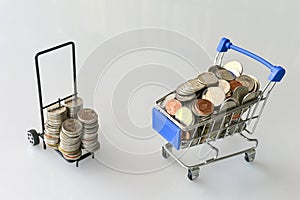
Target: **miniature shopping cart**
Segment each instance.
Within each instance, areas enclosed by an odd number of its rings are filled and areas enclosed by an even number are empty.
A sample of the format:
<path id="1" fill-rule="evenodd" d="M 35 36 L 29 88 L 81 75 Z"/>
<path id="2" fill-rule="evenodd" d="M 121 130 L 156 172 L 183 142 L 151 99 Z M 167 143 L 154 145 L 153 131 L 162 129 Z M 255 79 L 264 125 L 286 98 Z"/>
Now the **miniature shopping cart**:
<path id="1" fill-rule="evenodd" d="M 247 137 L 254 133 L 256 127 L 269 96 L 276 83 L 281 81 L 286 71 L 281 66 L 274 66 L 264 59 L 246 50 L 234 45 L 227 38 L 222 38 L 217 48 L 218 53 L 217 54 L 214 63 L 216 65 L 221 66 L 224 54 L 230 49 L 234 50 L 252 58 L 263 64 L 271 70 L 267 83 L 263 90 L 260 91 L 258 97 L 247 103 L 226 111 L 215 113 L 208 117 L 202 117 L 194 124 L 189 126 L 185 126 L 167 113 L 160 104 L 174 91 L 167 95 L 156 101 L 156 105 L 152 111 L 152 123 L 153 129 L 166 139 L 168 143 L 162 147 L 162 155 L 164 158 L 173 157 L 179 164 L 188 169 L 188 173 L 187 175 L 190 180 L 196 179 L 199 175 L 200 167 L 211 163 L 241 154 L 245 154 L 245 159 L 248 163 L 254 160 L 258 144 L 258 140 Z M 200 163 L 190 165 L 183 161 L 176 153 L 180 150 L 187 149 L 185 150 L 206 144 L 215 154 L 208 159 L 202 159 Z M 219 155 L 220 150 L 214 145 L 212 143 L 220 139 L 226 138 L 234 135 L 238 135 L 246 141 L 251 146 L 244 149 L 220 156 Z M 185 137 L 188 133 L 191 137 Z"/>
<path id="2" fill-rule="evenodd" d="M 42 130 L 38 133 L 35 129 L 31 129 L 27 131 L 27 138 L 30 143 L 34 146 L 39 144 L 40 143 L 40 139 L 38 138 L 41 138 L 43 142 L 43 148 L 46 149 L 46 146 L 44 138 L 45 123 L 44 118 L 44 110 L 51 106 L 55 104 L 59 104 L 61 107 L 61 103 L 65 100 L 73 97 L 76 98 L 78 94 L 77 91 L 76 65 L 75 43 L 73 42 L 69 42 L 62 44 L 45 50 L 37 53 L 35 56 L 35 63 L 37 80 L 38 92 L 40 111 L 41 126 Z M 39 57 L 42 55 L 53 52 L 53 51 L 64 48 L 70 46 L 72 51 L 72 59 L 73 81 L 73 93 L 65 97 L 59 98 L 58 99 L 58 100 L 47 105 L 44 105 L 43 100 L 42 89 L 40 73 L 39 64 Z M 78 167 L 79 162 L 84 159 L 90 156 L 94 157 L 94 153 L 88 152 L 87 152 L 83 154 L 76 160 L 69 160 L 65 158 L 59 150 L 55 150 L 58 154 L 68 162 L 73 163 L 71 162 L 76 162 L 76 167 Z"/>

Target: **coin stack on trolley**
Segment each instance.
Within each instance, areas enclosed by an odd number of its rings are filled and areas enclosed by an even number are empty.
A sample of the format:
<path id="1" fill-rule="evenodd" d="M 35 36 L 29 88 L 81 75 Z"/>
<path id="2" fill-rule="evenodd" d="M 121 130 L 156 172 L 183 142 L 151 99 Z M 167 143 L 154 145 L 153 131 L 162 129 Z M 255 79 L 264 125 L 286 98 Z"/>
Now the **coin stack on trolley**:
<path id="1" fill-rule="evenodd" d="M 94 152 L 100 149 L 100 144 L 98 141 L 98 131 L 99 127 L 98 120 L 98 116 L 96 112 L 91 109 L 85 108 L 87 109 L 83 109 L 78 112 L 78 117 L 79 121 L 83 124 L 83 130 L 82 143 L 82 147 L 83 149 L 87 149 L 90 152 Z"/>
<path id="2" fill-rule="evenodd" d="M 98 132 L 99 128 L 98 117 L 97 113 L 93 110 L 88 108 L 83 108 L 83 101 L 81 97 L 74 96 L 65 100 L 63 105 L 57 103 L 47 109 L 47 119 L 45 125 L 45 131 L 44 138 L 46 145 L 61 152 L 64 158 L 71 161 L 79 159 L 82 154 L 82 149 L 92 153 L 97 152 L 100 148 L 100 144 L 98 141 Z"/>
<path id="3" fill-rule="evenodd" d="M 83 127 L 81 123 L 76 119 L 68 119 L 63 122 L 60 134 L 60 143 L 58 148 L 59 150 L 67 160 L 76 160 L 80 157 L 82 153 L 81 148 L 81 140 L 83 129 Z"/>
<path id="4" fill-rule="evenodd" d="M 217 66 L 217 65 L 209 67 L 207 71 L 200 74 L 196 77 L 178 86 L 175 92 L 170 94 L 161 102 L 160 106 L 163 107 L 168 114 L 185 126 L 191 126 L 197 123 L 201 120 L 208 119 L 210 115 L 228 111 L 258 98 L 260 91 L 260 83 L 254 76 L 243 74 L 243 67 L 241 63 L 237 61 L 231 61 L 222 66 Z M 194 137 L 200 137 L 200 133 L 204 134 L 209 131 L 214 132 L 209 128 L 218 127 L 218 124 L 227 124 L 221 121 L 220 122 L 216 121 L 213 127 L 206 126 L 204 131 L 199 127 L 198 132 Z M 240 117 L 245 111 L 243 113 L 239 112 L 235 113 L 228 121 L 232 122 L 239 120 Z M 190 140 L 193 136 L 188 132 L 182 133 L 182 140 Z M 219 137 L 224 136 L 224 132 L 219 135 Z M 216 137 L 216 135 L 211 135 L 211 137 Z M 203 142 L 207 138 L 202 138 Z"/>
<path id="5" fill-rule="evenodd" d="M 78 97 L 73 97 L 66 99 L 64 102 L 64 104 L 68 111 L 68 116 L 69 118 L 73 118 L 77 119 L 77 114 L 79 110 L 83 109 L 83 102 L 82 98 Z"/>
<path id="6" fill-rule="evenodd" d="M 58 106 L 60 105 L 58 104 L 54 104 L 54 105 L 49 107 L 47 110 L 47 120 L 45 124 L 45 131 L 44 138 L 46 145 L 52 148 L 57 149 L 59 144 L 60 138 L 60 131 L 62 124 L 67 118 L 67 111 L 65 107 Z"/>

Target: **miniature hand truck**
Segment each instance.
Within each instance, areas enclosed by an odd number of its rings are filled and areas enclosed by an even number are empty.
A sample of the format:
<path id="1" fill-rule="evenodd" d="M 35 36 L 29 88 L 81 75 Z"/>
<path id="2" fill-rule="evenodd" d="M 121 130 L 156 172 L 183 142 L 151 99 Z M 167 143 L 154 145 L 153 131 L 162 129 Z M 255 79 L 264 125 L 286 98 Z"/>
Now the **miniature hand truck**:
<path id="1" fill-rule="evenodd" d="M 245 154 L 245 160 L 250 163 L 254 160 L 258 143 L 258 139 L 251 139 L 245 135 L 253 134 L 269 96 L 276 83 L 281 81 L 285 73 L 285 69 L 279 66 L 274 66 L 264 59 L 246 50 L 232 44 L 229 39 L 222 38 L 217 48 L 218 53 L 213 64 L 221 66 L 223 57 L 226 52 L 231 49 L 250 57 L 261 63 L 270 69 L 271 73 L 268 78 L 268 82 L 257 98 L 245 104 L 228 111 L 213 114 L 209 117 L 200 118 L 194 125 L 185 126 L 168 114 L 160 105 L 167 96 L 175 92 L 172 92 L 156 101 L 156 105 L 152 111 L 152 128 L 156 131 L 169 142 L 162 147 L 162 156 L 165 158 L 172 157 L 181 165 L 188 170 L 188 179 L 193 180 L 199 176 L 200 167 L 224 159 L 242 154 Z M 173 149 L 177 150 L 190 148 L 202 144 L 207 144 L 215 153 L 213 157 L 194 165 L 189 165 L 180 159 L 180 156 L 178 156 L 173 153 Z M 234 153 L 219 157 L 219 149 L 211 144 L 218 139 L 225 138 L 232 135 L 239 135 L 252 145 L 248 148 Z M 184 135 L 189 132 L 191 136 L 190 139 L 185 139 Z M 238 119 L 232 120 L 234 116 L 238 116 Z"/>
<path id="2" fill-rule="evenodd" d="M 39 134 L 35 129 L 28 130 L 27 134 L 27 138 L 30 143 L 34 146 L 39 144 L 40 142 L 39 136 L 43 141 L 43 148 L 46 149 L 46 145 L 44 139 L 45 122 L 44 119 L 44 109 L 46 109 L 51 106 L 58 103 L 60 107 L 61 106 L 61 102 L 69 98 L 74 97 L 76 98 L 78 93 L 77 92 L 76 66 L 75 43 L 71 41 L 45 50 L 43 51 L 38 52 L 35 56 L 35 62 L 37 81 L 39 98 L 40 112 L 41 124 L 42 130 Z M 70 95 L 62 98 L 58 98 L 58 100 L 47 105 L 43 105 L 43 99 L 41 81 L 39 66 L 39 56 L 49 53 L 62 48 L 66 47 L 71 45 L 72 55 L 73 79 L 73 94 Z M 81 155 L 81 157 L 76 160 L 68 160 L 64 158 L 62 154 L 59 150 L 55 150 L 57 153 L 69 163 L 76 162 L 76 167 L 78 167 L 79 162 L 84 159 L 90 156 L 94 157 L 94 153 L 88 152 Z"/>

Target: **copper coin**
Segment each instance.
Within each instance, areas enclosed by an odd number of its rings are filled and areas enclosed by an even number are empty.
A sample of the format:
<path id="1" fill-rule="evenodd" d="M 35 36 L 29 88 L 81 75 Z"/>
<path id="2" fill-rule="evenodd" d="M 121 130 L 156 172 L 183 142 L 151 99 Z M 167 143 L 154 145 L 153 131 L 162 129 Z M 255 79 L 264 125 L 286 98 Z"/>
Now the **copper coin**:
<path id="1" fill-rule="evenodd" d="M 200 100 L 196 101 L 196 109 L 198 110 L 199 114 L 203 116 L 207 116 L 211 114 L 214 110 L 214 104 L 208 100 L 206 99 L 198 99 Z"/>
<path id="2" fill-rule="evenodd" d="M 166 104 L 166 111 L 171 115 L 175 115 L 178 110 L 182 107 L 181 103 L 177 100 L 175 99 L 171 99 L 167 101 Z"/>
<path id="3" fill-rule="evenodd" d="M 164 108 L 166 106 L 166 102 L 171 99 L 174 99 L 176 97 L 176 93 L 173 93 L 169 94 L 169 95 L 165 97 L 166 98 L 162 100 L 160 104 L 160 106 Z"/>
<path id="4" fill-rule="evenodd" d="M 242 86 L 242 82 L 241 84 L 240 82 L 236 80 L 233 80 L 229 82 L 230 86 L 230 90 L 233 92 L 235 89 L 236 88 L 240 86 Z"/>

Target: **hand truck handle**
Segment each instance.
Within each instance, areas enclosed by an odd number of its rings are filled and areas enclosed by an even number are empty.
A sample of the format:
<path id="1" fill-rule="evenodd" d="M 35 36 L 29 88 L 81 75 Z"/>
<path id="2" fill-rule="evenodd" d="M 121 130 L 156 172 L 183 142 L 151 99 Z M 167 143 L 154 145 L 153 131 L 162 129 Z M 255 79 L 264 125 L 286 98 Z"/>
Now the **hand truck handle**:
<path id="1" fill-rule="evenodd" d="M 275 66 L 271 64 L 271 63 L 257 55 L 251 52 L 239 47 L 232 44 L 229 39 L 225 38 L 222 38 L 220 41 L 218 46 L 217 49 L 218 52 L 227 52 L 227 50 L 232 49 L 245 55 L 252 58 L 257 61 L 261 63 L 270 69 L 271 73 L 268 78 L 269 81 L 274 82 L 280 82 L 283 77 L 285 74 L 285 69 L 280 66 Z"/>
<path id="2" fill-rule="evenodd" d="M 59 45 L 45 50 L 44 50 L 37 53 L 36 54 L 34 58 L 35 62 L 36 72 L 38 88 L 39 101 L 40 109 L 40 113 L 42 128 L 42 132 L 43 134 L 45 129 L 44 120 L 44 114 L 43 109 L 45 108 L 43 104 L 42 88 L 41 84 L 41 80 L 39 66 L 39 56 L 56 50 L 70 45 L 72 50 L 72 58 L 73 76 L 73 83 L 74 95 L 77 95 L 77 89 L 76 70 L 76 66 L 75 47 L 75 43 L 72 41 Z"/>
<path id="3" fill-rule="evenodd" d="M 77 88 L 76 71 L 76 66 L 75 43 L 72 41 L 68 41 L 70 42 L 67 42 L 57 46 L 44 50 L 37 53 L 36 53 L 35 57 L 35 61 L 37 77 L 38 84 L 39 90 L 39 92 L 40 96 L 42 92 L 41 89 L 40 73 L 39 66 L 39 56 L 40 56 L 47 53 L 60 49 L 67 46 L 71 46 L 72 55 L 72 59 L 73 77 L 73 84 L 74 94 L 77 95 Z M 40 100 L 42 100 L 41 98 Z"/>

